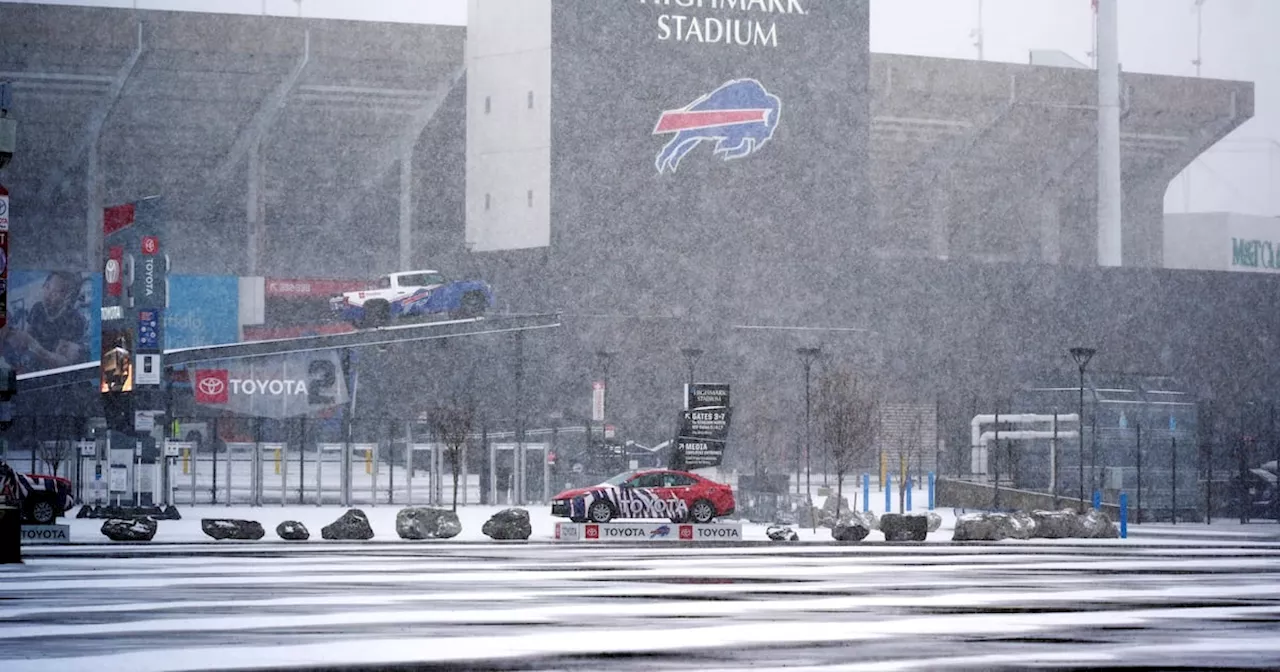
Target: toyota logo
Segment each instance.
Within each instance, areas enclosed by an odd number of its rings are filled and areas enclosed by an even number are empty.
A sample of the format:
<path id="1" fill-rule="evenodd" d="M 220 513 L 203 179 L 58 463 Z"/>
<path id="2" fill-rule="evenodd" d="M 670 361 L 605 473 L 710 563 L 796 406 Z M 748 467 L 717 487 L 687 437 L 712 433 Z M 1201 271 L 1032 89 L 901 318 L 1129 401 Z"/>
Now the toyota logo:
<path id="1" fill-rule="evenodd" d="M 120 281 L 121 273 L 121 265 L 119 260 L 111 259 L 107 261 L 105 269 L 105 279 L 110 284 L 115 284 Z"/>
<path id="2" fill-rule="evenodd" d="M 8 200 L 4 198 L 0 198 L 0 217 L 6 216 L 9 205 L 8 204 Z"/>
<path id="3" fill-rule="evenodd" d="M 225 391 L 225 384 L 220 378 L 212 377 L 206 377 L 201 379 L 198 383 L 199 388 L 201 393 L 208 396 L 219 396 Z"/>

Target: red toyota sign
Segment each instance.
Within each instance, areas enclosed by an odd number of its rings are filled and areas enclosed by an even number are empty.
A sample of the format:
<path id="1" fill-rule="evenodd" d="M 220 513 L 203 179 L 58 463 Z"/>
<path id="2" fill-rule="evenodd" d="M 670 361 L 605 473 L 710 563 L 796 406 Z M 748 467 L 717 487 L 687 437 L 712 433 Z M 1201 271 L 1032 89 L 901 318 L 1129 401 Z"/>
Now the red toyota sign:
<path id="1" fill-rule="evenodd" d="M 229 400 L 229 392 L 230 388 L 228 371 L 224 369 L 204 369 L 196 371 L 194 389 L 196 401 L 201 404 L 226 404 Z"/>
<path id="2" fill-rule="evenodd" d="M 160 246 L 159 237 L 154 235 L 142 236 L 141 246 L 141 250 L 144 255 L 154 255 L 158 253 Z"/>

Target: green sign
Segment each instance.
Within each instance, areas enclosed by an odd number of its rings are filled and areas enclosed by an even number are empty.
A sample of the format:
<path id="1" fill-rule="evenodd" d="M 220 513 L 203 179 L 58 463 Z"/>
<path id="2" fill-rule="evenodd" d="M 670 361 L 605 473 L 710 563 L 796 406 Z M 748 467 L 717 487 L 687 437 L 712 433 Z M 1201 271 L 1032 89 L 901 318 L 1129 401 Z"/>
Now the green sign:
<path id="1" fill-rule="evenodd" d="M 1273 269 L 1280 270 L 1280 244 L 1262 240 L 1248 240 L 1232 238 L 1232 267 L 1239 267 Z"/>

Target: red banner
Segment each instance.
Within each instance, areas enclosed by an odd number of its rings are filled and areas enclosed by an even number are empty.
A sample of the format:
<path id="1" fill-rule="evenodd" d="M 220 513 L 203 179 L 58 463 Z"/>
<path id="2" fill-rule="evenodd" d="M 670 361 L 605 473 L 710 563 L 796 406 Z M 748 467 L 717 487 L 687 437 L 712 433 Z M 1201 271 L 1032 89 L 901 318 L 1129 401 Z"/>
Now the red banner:
<path id="1" fill-rule="evenodd" d="M 104 236 L 109 236 L 130 226 L 135 222 L 135 205 L 131 203 L 110 207 L 104 209 Z"/>
<path id="2" fill-rule="evenodd" d="M 265 282 L 265 293 L 266 297 L 287 298 L 326 298 L 338 295 L 347 291 L 352 291 L 369 288 L 368 280 L 303 279 L 289 279 L 267 278 Z"/>

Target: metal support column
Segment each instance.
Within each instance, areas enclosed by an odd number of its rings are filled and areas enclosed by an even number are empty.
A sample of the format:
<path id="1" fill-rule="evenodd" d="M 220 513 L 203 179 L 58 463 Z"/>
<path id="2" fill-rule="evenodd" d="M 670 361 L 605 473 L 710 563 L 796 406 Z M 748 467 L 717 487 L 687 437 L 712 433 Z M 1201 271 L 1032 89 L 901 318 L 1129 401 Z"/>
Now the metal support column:
<path id="1" fill-rule="evenodd" d="M 413 145 L 409 144 L 401 148 L 402 153 L 399 161 L 400 175 L 399 203 L 400 207 L 399 218 L 399 263 L 398 268 L 405 269 L 411 268 L 412 246 L 413 200 L 414 193 L 412 187 L 413 173 L 412 167 L 413 161 Z"/>

